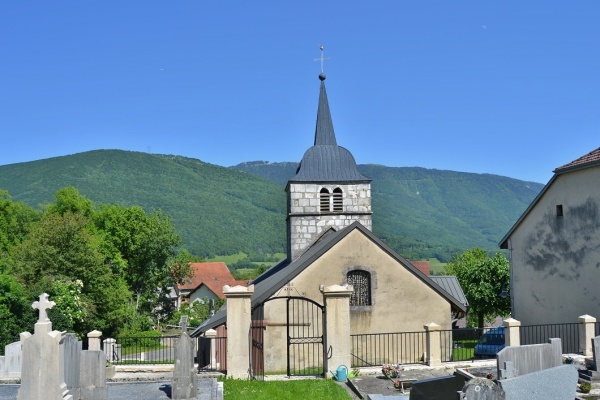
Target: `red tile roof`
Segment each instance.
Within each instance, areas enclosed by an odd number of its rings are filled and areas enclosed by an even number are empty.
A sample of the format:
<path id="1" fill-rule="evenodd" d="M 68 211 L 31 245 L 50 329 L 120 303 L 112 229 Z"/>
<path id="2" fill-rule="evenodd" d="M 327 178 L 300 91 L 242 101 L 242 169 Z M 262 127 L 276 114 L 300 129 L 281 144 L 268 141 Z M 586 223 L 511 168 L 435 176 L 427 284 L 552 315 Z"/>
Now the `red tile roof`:
<path id="1" fill-rule="evenodd" d="M 225 263 L 221 262 L 203 262 L 199 263 L 192 263 L 190 266 L 194 275 L 185 281 L 184 284 L 178 285 L 180 291 L 184 291 L 193 292 L 202 285 L 205 285 L 221 299 L 225 298 L 222 289 L 224 285 L 236 286 L 239 285 L 246 286 L 249 281 L 236 281 L 230 272 Z"/>
<path id="2" fill-rule="evenodd" d="M 428 261 L 410 261 L 413 266 L 414 266 L 420 271 L 424 274 L 428 276 L 430 275 L 430 262 Z"/>
<path id="3" fill-rule="evenodd" d="M 586 164 L 590 164 L 600 162 L 600 147 L 583 156 L 571 162 L 560 167 L 556 168 L 554 172 L 561 172 L 568 169 L 575 167 L 585 166 Z"/>

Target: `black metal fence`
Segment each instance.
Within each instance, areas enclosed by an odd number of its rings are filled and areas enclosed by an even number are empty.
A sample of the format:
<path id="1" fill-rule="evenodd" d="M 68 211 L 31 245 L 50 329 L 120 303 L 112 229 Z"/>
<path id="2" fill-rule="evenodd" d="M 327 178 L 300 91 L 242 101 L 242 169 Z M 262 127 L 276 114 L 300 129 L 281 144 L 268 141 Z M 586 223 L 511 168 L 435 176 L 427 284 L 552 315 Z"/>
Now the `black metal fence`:
<path id="1" fill-rule="evenodd" d="M 174 363 L 175 355 L 175 340 L 180 337 L 176 336 L 144 337 L 125 336 L 117 337 L 117 344 L 112 358 L 114 364 L 169 364 Z"/>
<path id="2" fill-rule="evenodd" d="M 504 334 L 495 334 L 496 328 L 462 328 L 451 330 L 441 330 L 440 335 L 441 362 L 452 362 L 477 359 L 495 358 L 495 350 L 500 349 L 499 342 L 504 343 Z M 483 341 L 477 346 L 482 337 L 485 333 L 489 333 Z M 493 340 L 485 340 L 489 338 Z"/>
<path id="3" fill-rule="evenodd" d="M 352 367 L 356 367 L 377 366 L 389 363 L 412 364 L 420 364 L 424 363 L 424 355 L 426 347 L 426 331 L 419 331 L 417 332 L 383 333 L 373 334 L 357 334 L 351 335 L 352 347 L 351 355 L 352 357 Z"/>
<path id="4" fill-rule="evenodd" d="M 580 323 L 562 323 L 560 324 L 546 324 L 521 326 L 519 331 L 520 335 L 520 344 L 523 345 L 548 343 L 548 339 L 553 338 L 560 338 L 562 345 L 562 353 L 565 354 L 579 353 L 579 335 Z"/>
<path id="5" fill-rule="evenodd" d="M 216 337 L 212 338 L 208 337 L 198 337 L 197 354 L 198 372 L 223 372 L 227 370 L 227 337 Z"/>

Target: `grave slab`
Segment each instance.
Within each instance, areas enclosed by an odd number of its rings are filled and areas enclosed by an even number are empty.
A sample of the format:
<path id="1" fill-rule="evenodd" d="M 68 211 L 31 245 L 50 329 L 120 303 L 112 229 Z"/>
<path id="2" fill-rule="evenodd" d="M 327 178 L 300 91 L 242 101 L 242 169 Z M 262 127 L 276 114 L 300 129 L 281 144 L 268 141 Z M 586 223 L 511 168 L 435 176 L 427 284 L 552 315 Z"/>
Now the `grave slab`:
<path id="1" fill-rule="evenodd" d="M 504 392 L 506 400 L 519 400 L 523 399 L 534 400 L 561 399 L 575 399 L 577 387 L 578 374 L 576 368 L 572 365 L 563 365 L 551 368 L 511 378 L 497 381 Z"/>

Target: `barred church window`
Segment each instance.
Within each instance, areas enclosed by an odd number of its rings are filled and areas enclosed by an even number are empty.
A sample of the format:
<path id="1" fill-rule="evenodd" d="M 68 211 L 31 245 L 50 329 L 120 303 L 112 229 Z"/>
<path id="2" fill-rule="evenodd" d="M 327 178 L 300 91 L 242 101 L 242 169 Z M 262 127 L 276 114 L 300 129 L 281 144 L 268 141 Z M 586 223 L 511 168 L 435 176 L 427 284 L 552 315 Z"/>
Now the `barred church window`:
<path id="1" fill-rule="evenodd" d="M 331 211 L 330 204 L 330 194 L 328 190 L 324 188 L 320 190 L 320 211 L 323 212 L 329 212 Z"/>
<path id="2" fill-rule="evenodd" d="M 354 291 L 350 299 L 350 306 L 371 306 L 371 276 L 369 272 L 362 270 L 356 270 L 348 272 L 347 277 L 347 283 L 353 285 Z"/>
<path id="3" fill-rule="evenodd" d="M 337 188 L 333 190 L 333 211 L 336 212 L 342 212 L 343 210 L 343 193 L 341 189 Z"/>

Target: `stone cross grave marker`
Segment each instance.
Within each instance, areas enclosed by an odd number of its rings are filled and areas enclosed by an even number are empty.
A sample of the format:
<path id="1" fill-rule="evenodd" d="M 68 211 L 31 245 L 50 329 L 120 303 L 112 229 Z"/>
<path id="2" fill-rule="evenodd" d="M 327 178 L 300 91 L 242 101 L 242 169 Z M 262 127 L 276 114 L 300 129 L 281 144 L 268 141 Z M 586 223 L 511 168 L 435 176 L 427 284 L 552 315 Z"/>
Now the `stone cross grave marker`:
<path id="1" fill-rule="evenodd" d="M 48 301 L 49 295 L 44 293 L 39 296 L 39 301 L 36 301 L 32 304 L 32 308 L 39 310 L 39 315 L 38 322 L 50 322 L 46 310 L 52 308 L 57 304 L 53 301 Z"/>

